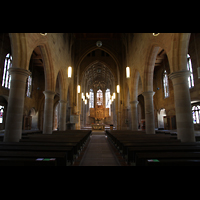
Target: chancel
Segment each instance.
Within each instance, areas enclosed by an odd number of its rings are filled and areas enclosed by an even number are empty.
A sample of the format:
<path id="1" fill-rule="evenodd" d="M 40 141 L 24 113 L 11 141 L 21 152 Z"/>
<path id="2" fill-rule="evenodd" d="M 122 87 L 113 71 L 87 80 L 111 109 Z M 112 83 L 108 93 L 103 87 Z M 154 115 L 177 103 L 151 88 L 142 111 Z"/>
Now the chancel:
<path id="1" fill-rule="evenodd" d="M 200 33 L 0 33 L 0 141 L 0 166 L 28 166 L 115 166 L 149 166 L 200 165 L 200 146 L 198 142 L 200 138 L 200 81 L 199 77 L 200 41 Z"/>

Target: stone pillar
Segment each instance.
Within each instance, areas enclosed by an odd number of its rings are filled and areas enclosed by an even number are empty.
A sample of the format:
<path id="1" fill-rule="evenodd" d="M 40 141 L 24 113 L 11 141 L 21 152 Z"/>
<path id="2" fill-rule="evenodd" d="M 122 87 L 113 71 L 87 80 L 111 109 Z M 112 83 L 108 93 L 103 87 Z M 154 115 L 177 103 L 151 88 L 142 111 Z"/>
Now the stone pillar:
<path id="1" fill-rule="evenodd" d="M 11 82 L 9 94 L 8 104 L 6 121 L 5 130 L 4 142 L 18 142 L 21 138 L 22 130 L 23 112 L 24 106 L 24 102 L 26 83 L 27 78 L 30 74 L 30 71 L 24 69 L 18 68 L 11 68 L 9 69 L 9 73 L 11 76 Z"/>
<path id="2" fill-rule="evenodd" d="M 152 91 L 146 91 L 148 92 L 143 92 L 142 95 L 144 96 L 145 108 L 145 126 L 146 134 L 155 134 L 155 125 L 154 112 L 153 95 L 156 93 Z"/>
<path id="3" fill-rule="evenodd" d="M 59 119 L 59 131 L 65 131 L 66 129 L 66 114 L 67 102 L 63 100 L 61 100 L 59 101 L 60 105 L 60 110 L 59 114 L 60 112 Z"/>
<path id="4" fill-rule="evenodd" d="M 131 111 L 132 123 L 132 130 L 134 131 L 138 131 L 138 119 L 137 110 L 137 106 L 139 102 L 137 101 L 131 101 L 130 103 L 131 107 Z"/>
<path id="5" fill-rule="evenodd" d="M 169 77 L 172 81 L 174 90 L 174 96 L 176 115 L 176 119 L 177 129 L 178 139 L 179 139 L 183 142 L 195 142 L 194 128 L 192 115 L 190 94 L 188 83 L 188 77 L 189 77 L 191 73 L 187 70 L 184 70 L 180 71 L 174 72 L 169 75 Z"/>
<path id="6" fill-rule="evenodd" d="M 119 111 L 117 111 L 117 130 L 121 130 L 121 112 Z"/>
<path id="7" fill-rule="evenodd" d="M 51 91 L 45 91 L 43 92 L 45 96 L 44 114 L 43 130 L 43 134 L 52 134 L 53 118 L 53 107 L 55 92 Z"/>

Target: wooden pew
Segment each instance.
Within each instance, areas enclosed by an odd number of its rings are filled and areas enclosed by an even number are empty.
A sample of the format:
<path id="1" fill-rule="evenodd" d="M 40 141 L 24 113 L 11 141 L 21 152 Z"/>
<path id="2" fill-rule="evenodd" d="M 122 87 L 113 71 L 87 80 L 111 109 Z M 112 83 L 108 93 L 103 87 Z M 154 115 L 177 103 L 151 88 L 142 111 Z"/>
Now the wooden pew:
<path id="1" fill-rule="evenodd" d="M 12 158 L 8 157 L 10 158 L 3 157 L 5 158 L 0 158 L 0 166 L 45 166 L 43 167 L 52 166 L 57 166 L 56 158 L 50 158 L 52 159 L 48 158 L 48 159 L 46 158 L 38 160 L 34 158 Z"/>
<path id="2" fill-rule="evenodd" d="M 46 158 L 56 158 L 56 162 L 57 166 L 66 166 L 67 164 L 67 156 L 66 152 L 49 152 L 31 151 L 0 151 L 0 158 L 14 159 L 19 159 L 24 158 L 29 160 L 31 157 L 31 159 Z"/>
<path id="3" fill-rule="evenodd" d="M 68 165 L 73 163 L 73 159 L 74 151 L 73 147 L 65 146 L 45 146 L 37 145 L 39 146 L 31 145 L 31 142 L 29 146 L 17 145 L 0 145 L 0 152 L 3 151 L 23 151 L 40 152 L 62 152 L 66 153 L 66 162 Z"/>
<path id="4" fill-rule="evenodd" d="M 199 143 L 183 143 L 175 137 L 171 137 L 171 135 L 169 134 L 163 134 L 151 135 L 141 134 L 138 132 L 134 132 L 128 131 L 130 132 L 122 131 L 106 131 L 107 135 L 120 151 L 127 160 L 128 164 L 132 161 L 136 161 L 136 155 L 140 154 L 140 153 L 165 153 L 172 152 L 177 154 L 178 155 L 176 156 L 181 155 L 177 153 L 191 153 L 191 155 L 193 155 L 192 153 L 196 152 L 200 152 L 200 148 Z M 147 157 L 140 162 L 135 165 L 144 165 L 145 162 L 147 162 Z M 192 164 L 191 158 L 186 158 L 182 157 L 181 159 L 187 159 L 188 165 Z M 173 160 L 171 163 L 178 163 Z M 153 165 L 152 163 L 148 163 L 149 165 Z M 165 159 L 160 157 L 161 160 Z M 167 158 L 168 160 L 172 158 Z M 167 163 L 163 161 L 162 163 Z"/>
<path id="5" fill-rule="evenodd" d="M 162 159 L 168 159 L 173 160 L 178 162 L 179 159 L 188 160 L 200 160 L 200 152 L 147 152 L 143 153 L 136 153 L 136 166 L 145 166 L 146 164 L 146 160 L 157 159 L 157 160 Z"/>
<path id="6" fill-rule="evenodd" d="M 200 166 L 200 159 L 188 159 L 182 158 L 184 159 L 158 159 L 160 160 L 156 159 L 147 159 L 145 163 L 145 166 Z"/>
<path id="7" fill-rule="evenodd" d="M 53 134 L 45 134 L 30 132 L 32 133 L 27 133 L 22 135 L 22 139 L 17 143 L 8 143 L 0 142 L 0 165 L 7 165 L 5 164 L 11 165 L 15 163 L 22 166 L 31 164 L 32 165 L 43 165 L 47 166 L 50 165 L 65 166 L 69 164 L 72 164 L 75 158 L 81 150 L 81 149 L 89 138 L 91 131 L 84 131 L 56 132 Z M 48 163 L 47 162 L 39 161 L 35 162 L 37 158 L 55 158 Z"/>
<path id="8" fill-rule="evenodd" d="M 129 147 L 128 150 L 128 155 L 127 160 L 129 164 L 131 161 L 135 162 L 136 160 L 135 158 L 137 153 L 156 152 L 200 152 L 200 146 L 145 146 L 141 147 Z"/>

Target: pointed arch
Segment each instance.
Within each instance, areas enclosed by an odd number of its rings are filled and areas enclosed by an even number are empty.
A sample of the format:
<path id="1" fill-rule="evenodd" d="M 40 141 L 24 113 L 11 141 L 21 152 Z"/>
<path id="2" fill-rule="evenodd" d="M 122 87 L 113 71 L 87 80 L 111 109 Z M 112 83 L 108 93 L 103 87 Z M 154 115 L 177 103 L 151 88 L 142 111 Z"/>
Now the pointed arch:
<path id="1" fill-rule="evenodd" d="M 79 82 L 80 78 L 79 75 L 80 71 L 80 67 L 82 62 L 87 55 L 93 51 L 97 50 L 98 49 L 102 50 L 109 54 L 116 64 L 117 70 L 116 68 L 117 73 L 116 73 L 117 75 L 116 80 L 118 83 L 119 85 L 120 83 L 120 72 L 119 67 L 120 69 L 120 63 L 117 57 L 113 51 L 115 50 L 110 50 L 110 49 L 105 46 L 107 45 L 104 45 L 100 48 L 96 46 L 90 47 L 86 50 L 84 50 L 84 51 L 79 58 L 77 64 L 77 77 Z"/>

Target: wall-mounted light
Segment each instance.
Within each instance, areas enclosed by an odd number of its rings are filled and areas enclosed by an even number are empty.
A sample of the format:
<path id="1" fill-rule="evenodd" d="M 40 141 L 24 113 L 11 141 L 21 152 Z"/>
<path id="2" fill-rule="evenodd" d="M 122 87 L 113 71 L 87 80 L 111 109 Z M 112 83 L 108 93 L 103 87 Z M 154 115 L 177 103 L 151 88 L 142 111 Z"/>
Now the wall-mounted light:
<path id="1" fill-rule="evenodd" d="M 117 85 L 117 93 L 120 93 L 120 87 L 121 86 Z"/>
<path id="2" fill-rule="evenodd" d="M 126 69 L 126 78 L 130 78 L 130 67 L 127 66 Z"/>
<path id="3" fill-rule="evenodd" d="M 153 36 L 157 36 L 161 33 L 153 33 Z"/>
<path id="4" fill-rule="evenodd" d="M 68 68 L 68 78 L 71 78 L 72 76 L 72 67 L 70 65 Z"/>
<path id="5" fill-rule="evenodd" d="M 77 87 L 77 92 L 80 93 L 81 89 L 79 84 Z"/>
<path id="6" fill-rule="evenodd" d="M 85 106 L 87 103 L 87 99 L 85 99 Z"/>

